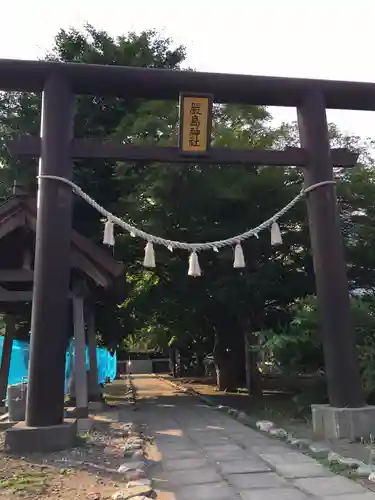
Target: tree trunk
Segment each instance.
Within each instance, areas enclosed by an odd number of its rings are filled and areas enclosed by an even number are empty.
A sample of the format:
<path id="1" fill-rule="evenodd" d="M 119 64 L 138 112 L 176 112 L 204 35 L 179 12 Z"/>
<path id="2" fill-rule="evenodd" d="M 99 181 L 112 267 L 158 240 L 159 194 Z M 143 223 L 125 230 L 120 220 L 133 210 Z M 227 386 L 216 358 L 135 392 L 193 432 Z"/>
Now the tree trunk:
<path id="1" fill-rule="evenodd" d="M 169 357 L 170 371 L 175 378 L 177 376 L 176 371 L 176 350 L 175 346 L 171 345 L 169 348 Z"/>
<path id="2" fill-rule="evenodd" d="M 198 353 L 197 351 L 196 356 L 196 364 L 197 362 L 196 369 L 196 375 L 199 376 L 203 376 L 205 372 L 204 361 L 204 357 L 200 352 Z"/>
<path id="3" fill-rule="evenodd" d="M 13 339 L 15 328 L 14 320 L 11 315 L 7 314 L 5 317 L 5 331 L 2 354 L 1 358 L 0 375 L 0 407 L 3 406 L 6 398 L 8 383 L 12 350 Z"/>
<path id="4" fill-rule="evenodd" d="M 215 343 L 213 351 L 213 356 L 216 372 L 217 386 L 219 390 L 225 390 L 229 391 L 235 388 L 234 377 L 234 370 L 233 361 L 228 354 L 224 348 L 221 340 L 215 334 Z"/>
<path id="5" fill-rule="evenodd" d="M 254 397 L 258 397 L 262 396 L 262 391 L 261 376 L 258 367 L 258 352 L 251 348 L 257 346 L 257 338 L 253 333 L 250 320 L 248 320 L 245 326 L 244 336 L 245 346 L 246 379 L 246 385 L 248 394 Z"/>

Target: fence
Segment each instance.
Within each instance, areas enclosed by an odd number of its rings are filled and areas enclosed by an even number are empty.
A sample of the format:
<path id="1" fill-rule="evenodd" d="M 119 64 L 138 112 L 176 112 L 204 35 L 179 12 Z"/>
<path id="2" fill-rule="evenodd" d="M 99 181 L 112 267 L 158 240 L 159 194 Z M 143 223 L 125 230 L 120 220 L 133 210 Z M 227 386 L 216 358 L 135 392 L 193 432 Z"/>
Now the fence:
<path id="1" fill-rule="evenodd" d="M 28 376 L 29 346 L 28 342 L 16 340 L 13 340 L 12 352 L 8 384 L 11 385 L 19 383 Z M 113 380 L 116 376 L 116 367 L 117 363 L 116 352 L 110 353 L 107 349 L 98 347 L 96 350 L 98 367 L 98 383 L 104 383 L 108 379 Z M 65 390 L 67 393 L 69 379 L 72 368 L 72 355 L 74 355 L 73 343 L 71 342 L 67 351 L 66 356 L 65 383 Z M 0 335 L 0 361 L 2 354 L 4 337 Z M 86 346 L 86 368 L 89 369 L 89 361 L 88 350 Z"/>

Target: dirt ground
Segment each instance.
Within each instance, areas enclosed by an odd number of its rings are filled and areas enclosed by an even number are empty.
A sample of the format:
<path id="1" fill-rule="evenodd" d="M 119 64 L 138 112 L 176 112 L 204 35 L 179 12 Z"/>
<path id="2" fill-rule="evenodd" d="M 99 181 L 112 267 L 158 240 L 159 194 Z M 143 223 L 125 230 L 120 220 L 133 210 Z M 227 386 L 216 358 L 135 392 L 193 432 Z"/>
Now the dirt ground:
<path id="1" fill-rule="evenodd" d="M 6 453 L 3 447 L 4 432 L 0 432 L 0 496 L 1 500 L 38 499 L 83 500 L 81 499 L 100 500 L 108 499 L 117 490 L 125 488 L 126 483 L 122 479 L 122 475 L 117 472 L 118 467 L 124 462 L 123 453 L 125 440 L 124 431 L 125 418 L 123 423 L 118 422 L 118 412 L 123 406 L 111 403 L 111 407 L 97 414 L 92 414 L 93 426 L 87 434 L 80 435 L 75 448 L 65 451 L 47 454 L 26 454 L 22 456 Z M 116 393 L 125 391 L 119 382 L 112 399 L 118 399 Z M 124 414 L 128 413 L 131 422 L 132 411 L 127 409 Z"/>

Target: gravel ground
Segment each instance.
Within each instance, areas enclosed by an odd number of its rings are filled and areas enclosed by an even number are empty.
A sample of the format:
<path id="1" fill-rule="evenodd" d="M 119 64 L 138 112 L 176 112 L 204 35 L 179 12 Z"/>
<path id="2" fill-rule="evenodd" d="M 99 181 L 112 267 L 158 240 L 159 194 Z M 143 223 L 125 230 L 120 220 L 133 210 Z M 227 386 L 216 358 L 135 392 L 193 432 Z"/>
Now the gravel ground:
<path id="1" fill-rule="evenodd" d="M 35 499 L 47 499 L 76 500 L 86 499 L 97 500 L 108 499 L 116 490 L 125 488 L 126 484 L 121 474 L 117 473 L 117 468 L 124 462 L 123 453 L 125 439 L 124 434 L 124 423 L 117 422 L 118 410 L 109 409 L 92 416 L 93 422 L 92 428 L 88 434 L 80 436 L 75 448 L 61 452 L 46 454 L 26 454 L 22 456 L 6 453 L 3 448 L 3 440 L 4 434 L 0 432 L 0 496 L 2 500 Z"/>

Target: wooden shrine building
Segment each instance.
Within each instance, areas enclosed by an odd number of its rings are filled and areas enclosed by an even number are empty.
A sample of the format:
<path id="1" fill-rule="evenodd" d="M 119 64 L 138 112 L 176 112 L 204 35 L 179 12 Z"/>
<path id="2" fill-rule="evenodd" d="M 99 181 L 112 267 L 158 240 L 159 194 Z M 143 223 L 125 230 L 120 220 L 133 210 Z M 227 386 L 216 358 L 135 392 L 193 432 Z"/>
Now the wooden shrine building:
<path id="1" fill-rule="evenodd" d="M 91 306 L 91 300 L 100 288 L 105 290 L 115 286 L 117 280 L 123 274 L 124 266 L 113 258 L 108 252 L 72 229 L 70 252 L 70 288 L 69 297 L 72 302 L 74 342 L 75 347 L 74 366 L 75 392 L 78 414 L 86 416 L 89 402 L 100 397 L 97 374 L 95 326 L 94 312 Z M 5 315 L 6 329 L 0 368 L 0 401 L 4 400 L 7 387 L 15 322 L 13 317 L 18 316 L 30 317 L 33 292 L 33 277 L 37 212 L 37 204 L 35 196 L 31 196 L 22 188 L 16 187 L 13 197 L 0 206 L 0 312 Z M 85 365 L 86 330 L 90 362 L 88 383 Z M 66 342 L 68 347 L 69 330 L 67 331 Z M 58 260 L 55 266 L 60 266 Z M 30 327 L 27 325 L 27 335 Z"/>

